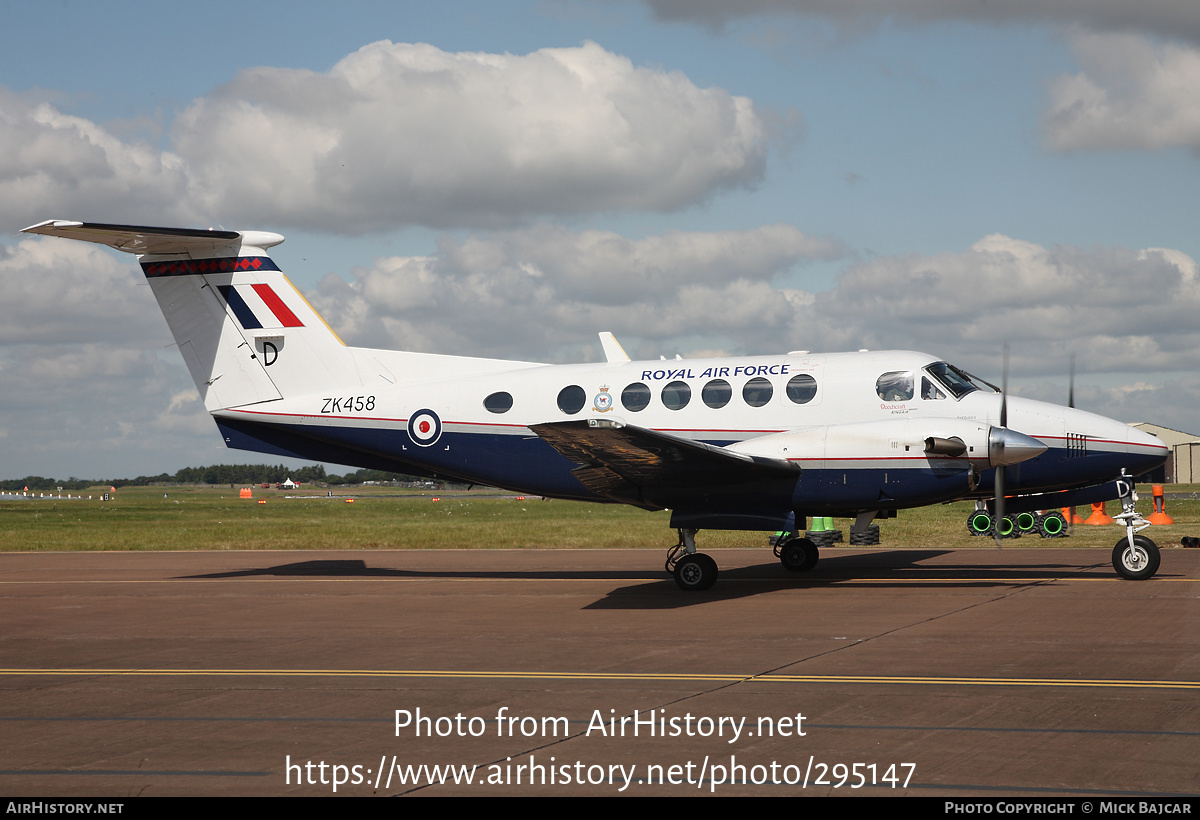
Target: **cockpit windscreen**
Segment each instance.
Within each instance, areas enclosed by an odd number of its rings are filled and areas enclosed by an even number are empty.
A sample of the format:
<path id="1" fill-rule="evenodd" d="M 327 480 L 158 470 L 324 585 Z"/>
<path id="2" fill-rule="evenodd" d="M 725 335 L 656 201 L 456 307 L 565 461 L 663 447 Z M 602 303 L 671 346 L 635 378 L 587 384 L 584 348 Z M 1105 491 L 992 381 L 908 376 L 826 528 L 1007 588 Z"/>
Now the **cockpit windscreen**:
<path id="1" fill-rule="evenodd" d="M 990 392 L 998 392 L 994 386 L 946 362 L 937 362 L 926 367 L 925 370 L 935 379 L 957 400 L 968 394 L 977 390 L 984 390 Z"/>

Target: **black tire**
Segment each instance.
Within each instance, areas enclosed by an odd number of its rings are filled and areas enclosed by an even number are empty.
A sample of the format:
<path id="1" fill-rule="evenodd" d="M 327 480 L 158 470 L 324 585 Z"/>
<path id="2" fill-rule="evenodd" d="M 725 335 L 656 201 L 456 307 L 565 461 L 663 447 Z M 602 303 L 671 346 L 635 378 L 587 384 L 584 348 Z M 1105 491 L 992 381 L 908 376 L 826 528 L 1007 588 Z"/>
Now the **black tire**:
<path id="1" fill-rule="evenodd" d="M 834 542 L 834 531 L 806 531 L 805 538 L 810 541 L 818 547 L 831 547 Z"/>
<path id="2" fill-rule="evenodd" d="M 1038 518 L 1033 512 L 1021 512 L 1016 514 L 1015 519 L 1018 530 L 1023 534 L 1029 534 L 1038 531 Z"/>
<path id="3" fill-rule="evenodd" d="M 1021 537 L 1021 531 L 1018 527 L 1015 517 L 1006 515 L 997 522 L 1000 538 L 1005 539 L 1013 539 Z"/>
<path id="4" fill-rule="evenodd" d="M 794 538 L 782 545 L 780 555 L 781 562 L 787 571 L 798 572 L 805 572 L 811 570 L 817 563 L 819 559 L 819 549 L 813 542 L 805 538 Z"/>
<path id="5" fill-rule="evenodd" d="M 871 524 L 864 532 L 857 533 L 851 530 L 849 540 L 850 546 L 874 546 L 880 544 L 880 530 L 878 525 Z"/>
<path id="6" fill-rule="evenodd" d="M 1068 532 L 1067 521 L 1060 511 L 1051 511 L 1042 516 L 1038 525 L 1038 530 L 1042 538 L 1055 538 L 1066 537 Z"/>
<path id="7" fill-rule="evenodd" d="M 1112 556 L 1112 563 L 1118 575 L 1128 580 L 1145 580 L 1154 576 L 1160 565 L 1160 555 L 1159 548 L 1150 538 L 1140 535 L 1133 535 L 1134 547 L 1130 548 L 1127 538 L 1120 539 L 1115 545 Z"/>
<path id="8" fill-rule="evenodd" d="M 990 535 L 992 531 L 993 521 L 992 517 L 986 510 L 977 510 L 972 512 L 968 518 L 967 527 L 972 536 L 985 536 Z"/>
<path id="9" fill-rule="evenodd" d="M 696 553 L 691 555 L 685 555 L 676 562 L 673 574 L 677 584 L 683 591 L 702 591 L 710 589 L 717 581 L 718 569 L 716 563 L 712 558 L 702 553 Z"/>

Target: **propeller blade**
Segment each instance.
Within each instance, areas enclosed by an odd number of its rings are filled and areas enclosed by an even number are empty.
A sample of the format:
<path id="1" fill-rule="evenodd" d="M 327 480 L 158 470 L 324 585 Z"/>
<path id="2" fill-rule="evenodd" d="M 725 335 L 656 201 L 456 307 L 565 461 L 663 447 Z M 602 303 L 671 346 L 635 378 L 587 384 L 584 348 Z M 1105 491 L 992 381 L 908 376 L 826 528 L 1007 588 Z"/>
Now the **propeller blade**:
<path id="1" fill-rule="evenodd" d="M 1005 514 L 1004 509 L 1004 489 L 1006 466 L 1000 466 L 996 468 L 995 485 L 995 496 L 993 512 L 995 522 L 993 530 L 997 550 L 1002 548 L 1002 542 L 1001 529 Z"/>
<path id="2" fill-rule="evenodd" d="M 993 530 L 997 550 L 1002 548 L 1001 528 L 1004 520 L 1004 499 L 1006 471 L 1006 466 L 1002 464 L 996 468 L 995 481 L 995 496 L 993 508 L 994 523 Z M 1007 428 L 1007 402 L 1008 378 L 1010 351 L 1009 345 L 1006 341 L 1003 346 L 1003 363 L 1000 414 L 999 424 L 1001 428 Z"/>
<path id="3" fill-rule="evenodd" d="M 1075 355 L 1073 352 L 1070 357 L 1070 374 L 1069 385 L 1068 408 L 1075 408 L 1074 390 L 1075 370 Z"/>
<path id="4" fill-rule="evenodd" d="M 1007 401 L 1008 381 L 1009 359 L 1009 344 L 1005 342 L 1003 348 L 1003 366 L 1001 396 L 1000 417 L 1000 426 L 1007 429 Z"/>

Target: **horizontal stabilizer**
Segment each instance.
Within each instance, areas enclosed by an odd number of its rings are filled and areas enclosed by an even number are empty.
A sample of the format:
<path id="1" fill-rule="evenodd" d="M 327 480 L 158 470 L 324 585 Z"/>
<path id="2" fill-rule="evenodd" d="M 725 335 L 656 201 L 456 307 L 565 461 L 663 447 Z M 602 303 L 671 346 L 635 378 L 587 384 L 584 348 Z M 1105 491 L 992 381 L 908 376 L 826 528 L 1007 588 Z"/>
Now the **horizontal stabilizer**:
<path id="1" fill-rule="evenodd" d="M 200 258 L 238 254 L 242 246 L 264 249 L 280 244 L 284 239 L 283 235 L 262 231 L 241 232 L 224 230 L 208 230 L 92 223 L 61 220 L 49 220 L 26 228 L 22 232 L 67 238 L 107 245 L 117 250 L 137 254 L 185 255 Z"/>

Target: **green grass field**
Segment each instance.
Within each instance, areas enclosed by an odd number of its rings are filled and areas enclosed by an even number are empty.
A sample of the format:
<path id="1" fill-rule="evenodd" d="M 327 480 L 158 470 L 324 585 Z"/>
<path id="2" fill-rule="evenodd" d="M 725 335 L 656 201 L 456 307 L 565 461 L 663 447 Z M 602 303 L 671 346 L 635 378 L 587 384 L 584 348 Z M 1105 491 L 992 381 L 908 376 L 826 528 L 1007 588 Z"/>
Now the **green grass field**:
<path id="1" fill-rule="evenodd" d="M 311 549 L 668 548 L 676 538 L 668 526 L 669 512 L 652 513 L 625 506 L 496 497 L 496 491 L 446 492 L 435 502 L 426 494 L 383 488 L 363 488 L 326 498 L 323 491 L 288 492 L 255 489 L 254 500 L 239 499 L 237 489 L 200 487 L 126 487 L 107 502 L 98 500 L 104 488 L 90 490 L 93 499 L 48 499 L 0 501 L 0 551 Z M 971 537 L 965 526 L 971 503 L 957 503 L 901 512 L 898 518 L 881 521 L 882 548 L 994 549 L 992 539 Z M 1005 542 L 1005 549 L 1040 547 L 1112 547 L 1124 531 L 1117 526 L 1076 526 L 1072 538 L 1047 540 L 1032 535 Z M 1173 527 L 1151 527 L 1146 533 L 1162 547 L 1178 546 L 1182 535 L 1200 535 L 1200 499 L 1167 502 L 1167 512 L 1177 520 Z M 703 531 L 698 538 L 702 549 L 766 546 L 766 533 Z M 1140 512 L 1152 512 L 1150 487 L 1138 487 Z M 1168 492 L 1194 492 L 1191 485 L 1166 488 Z M 835 525 L 847 532 L 851 521 L 837 518 Z M 1107 504 L 1110 514 L 1119 510 L 1116 502 Z"/>

